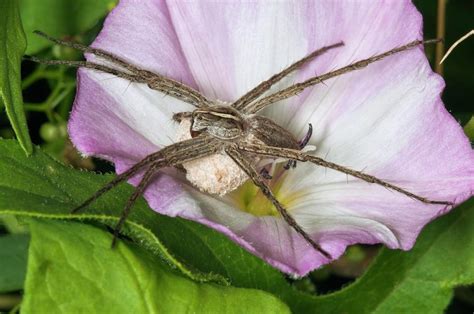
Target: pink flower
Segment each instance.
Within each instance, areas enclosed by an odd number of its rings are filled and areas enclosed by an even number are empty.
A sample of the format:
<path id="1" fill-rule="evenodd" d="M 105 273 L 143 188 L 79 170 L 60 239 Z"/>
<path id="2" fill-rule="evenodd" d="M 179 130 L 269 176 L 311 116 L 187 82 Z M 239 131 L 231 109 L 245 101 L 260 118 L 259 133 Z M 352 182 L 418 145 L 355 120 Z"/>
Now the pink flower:
<path id="1" fill-rule="evenodd" d="M 317 48 L 344 40 L 345 46 L 331 51 L 280 84 L 279 88 L 346 65 L 422 38 L 422 17 L 410 1 L 311 1 L 259 3 L 216 2 L 146 1 L 123 0 L 110 14 L 93 46 L 112 52 L 134 64 L 182 82 L 197 89 L 210 99 L 232 102 L 259 83 Z M 315 129 L 310 145 L 318 147 L 315 154 L 333 162 L 371 174 L 428 198 L 459 203 L 468 198 L 474 189 L 474 154 L 461 128 L 445 109 L 440 98 L 444 85 L 443 80 L 431 70 L 421 47 L 386 58 L 364 69 L 331 79 L 287 100 L 269 107 L 262 112 L 301 139 L 311 122 Z M 379 186 L 306 163 L 298 163 L 297 169 L 290 169 L 274 187 L 277 196 L 300 225 L 333 257 L 339 257 L 348 245 L 356 243 L 383 243 L 391 248 L 410 249 L 423 226 L 448 210 L 445 206 L 425 204 Z M 150 89 L 143 84 L 133 84 L 110 75 L 82 69 L 79 73 L 78 91 L 69 126 L 70 137 L 81 152 L 113 161 L 119 174 L 146 156 L 174 142 L 178 126 L 171 120 L 173 113 L 194 110 L 190 105 Z M 205 194 L 192 187 L 179 172 L 168 169 L 149 186 L 145 195 L 151 208 L 164 215 L 178 216 L 200 222 L 224 233 L 241 246 L 284 272 L 302 275 L 330 261 L 315 250 L 264 203 L 249 184 L 224 197 Z"/>

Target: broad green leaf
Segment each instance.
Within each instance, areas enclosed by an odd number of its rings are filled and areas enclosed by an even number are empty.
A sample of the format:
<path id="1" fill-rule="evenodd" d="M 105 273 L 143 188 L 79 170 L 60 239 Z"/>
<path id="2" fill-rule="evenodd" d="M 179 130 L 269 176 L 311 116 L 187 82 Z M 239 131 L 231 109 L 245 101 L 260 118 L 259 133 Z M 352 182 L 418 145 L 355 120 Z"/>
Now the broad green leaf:
<path id="1" fill-rule="evenodd" d="M 21 69 L 20 71 L 21 60 L 26 47 L 26 43 L 18 8 L 18 4 L 16 0 L 2 0 L 0 3 L 0 96 L 0 102 L 5 108 L 12 127 L 21 146 L 27 154 L 32 154 L 32 144 L 29 134 L 23 107 L 21 83 Z"/>
<path id="2" fill-rule="evenodd" d="M 117 0 L 40 0 L 20 0 L 20 9 L 28 42 L 27 54 L 34 54 L 47 47 L 51 46 L 51 43 L 32 33 L 35 30 L 40 30 L 53 36 L 59 38 L 79 34 L 88 30 L 98 23 L 115 4 Z"/>
<path id="3" fill-rule="evenodd" d="M 13 235 L 5 235 L 0 237 L 0 293 L 15 291 L 23 289 L 26 270 L 27 252 L 28 243 L 29 239 L 28 235 L 20 234 Z"/>
<path id="4" fill-rule="evenodd" d="M 22 313 L 200 313 L 289 313 L 287 306 L 270 294 L 258 290 L 218 286 L 213 284 L 197 283 L 169 271 L 169 267 L 134 245 L 121 242 L 114 250 L 110 249 L 111 235 L 96 227 L 72 222 L 31 220 L 31 240 L 28 259 L 28 269 Z"/>
<path id="5" fill-rule="evenodd" d="M 148 251 L 157 253 L 169 263 L 191 278 L 198 280 L 226 278 L 236 287 L 261 289 L 271 293 L 283 300 L 296 313 L 336 313 L 341 312 L 373 313 L 393 310 L 409 312 L 416 310 L 440 313 L 449 302 L 453 287 L 474 282 L 474 199 L 468 202 L 427 226 L 419 238 L 415 247 L 409 252 L 385 250 L 364 276 L 341 291 L 322 296 L 311 296 L 297 291 L 291 287 L 280 273 L 262 261 L 234 244 L 224 236 L 201 225 L 181 219 L 167 217 L 153 213 L 141 199 L 128 222 L 128 235 Z M 14 141 L 2 140 L 0 144 L 0 173 L 16 173 L 15 180 L 7 179 L 0 174 L 0 213 L 49 218 L 74 219 L 67 212 L 87 197 L 111 177 L 78 171 L 62 166 L 39 151 L 30 158 L 25 158 Z M 128 186 L 122 186 L 110 192 L 78 218 L 114 224 L 128 195 L 134 190 Z M 201 273 L 212 273 L 215 277 L 207 277 Z"/>

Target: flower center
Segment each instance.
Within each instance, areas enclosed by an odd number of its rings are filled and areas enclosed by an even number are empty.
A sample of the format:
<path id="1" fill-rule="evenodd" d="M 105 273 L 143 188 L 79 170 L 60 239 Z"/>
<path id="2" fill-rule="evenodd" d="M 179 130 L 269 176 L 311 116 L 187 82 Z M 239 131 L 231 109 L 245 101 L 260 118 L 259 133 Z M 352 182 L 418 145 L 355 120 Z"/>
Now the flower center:
<path id="1" fill-rule="evenodd" d="M 255 216 L 277 216 L 279 215 L 278 211 L 273 204 L 251 180 L 247 180 L 244 184 L 234 191 L 229 194 L 230 198 L 234 201 L 237 208 Z M 276 198 L 284 205 L 290 201 L 281 195 L 280 190 L 287 172 L 281 165 L 277 165 L 275 170 L 272 175 L 274 177 L 270 180 L 267 180 L 267 183 Z"/>

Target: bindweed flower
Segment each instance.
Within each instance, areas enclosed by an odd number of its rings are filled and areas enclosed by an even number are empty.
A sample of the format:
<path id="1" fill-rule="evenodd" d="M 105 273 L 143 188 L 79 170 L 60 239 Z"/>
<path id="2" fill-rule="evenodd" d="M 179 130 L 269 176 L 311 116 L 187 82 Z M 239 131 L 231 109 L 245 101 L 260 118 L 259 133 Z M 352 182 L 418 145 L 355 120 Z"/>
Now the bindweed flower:
<path id="1" fill-rule="evenodd" d="M 93 44 L 146 69 L 185 83 L 217 102 L 233 102 L 262 81 L 318 48 L 344 40 L 344 47 L 331 50 L 273 88 L 278 89 L 422 38 L 422 17 L 410 1 L 355 2 L 351 1 L 246 2 L 218 2 L 144 1 L 122 0 L 107 18 L 103 29 Z M 294 97 L 271 106 L 261 112 L 300 138 L 306 134 L 309 122 L 315 129 L 309 144 L 317 149 L 312 153 L 344 166 L 370 174 L 428 198 L 459 203 L 469 197 L 474 189 L 474 153 L 460 126 L 446 111 L 440 98 L 444 85 L 443 80 L 431 71 L 422 46 L 387 58 L 365 68 L 326 81 Z M 341 255 L 347 246 L 356 243 L 383 243 L 391 248 L 410 249 L 423 226 L 452 208 L 440 205 L 427 205 L 406 196 L 343 174 L 306 163 L 298 163 L 296 168 L 285 171 L 278 165 L 274 166 L 273 178 L 270 184 L 276 196 L 307 233 L 335 258 Z M 115 164 L 117 173 L 121 173 L 146 156 L 177 140 L 179 125 L 170 119 L 174 113 L 193 110 L 192 106 L 148 88 L 110 75 L 82 69 L 79 73 L 78 91 L 69 125 L 70 136 L 80 152 L 109 160 Z M 244 248 L 285 272 L 301 276 L 330 261 L 315 250 L 281 218 L 260 192 L 249 181 L 225 196 L 205 194 L 192 186 L 181 172 L 169 169 L 157 175 L 144 194 L 150 207 L 162 214 L 194 220 L 222 232 Z M 221 177 L 232 176 L 225 172 Z"/>

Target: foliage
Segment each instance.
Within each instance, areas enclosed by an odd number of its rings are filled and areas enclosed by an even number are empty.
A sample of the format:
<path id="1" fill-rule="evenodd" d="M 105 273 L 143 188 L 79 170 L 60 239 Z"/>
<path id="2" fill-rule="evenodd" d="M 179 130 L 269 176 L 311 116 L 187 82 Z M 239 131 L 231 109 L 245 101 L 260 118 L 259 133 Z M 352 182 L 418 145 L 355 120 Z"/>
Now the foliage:
<path id="1" fill-rule="evenodd" d="M 0 2 L 0 33 L 0 104 L 4 105 L 12 126 L 19 141 L 26 153 L 30 154 L 32 150 L 32 144 L 29 135 L 23 108 L 21 89 L 21 85 L 20 68 L 21 58 L 26 48 L 26 43 L 18 8 L 17 1 L 13 0 L 6 0 Z"/>
<path id="2" fill-rule="evenodd" d="M 98 228 L 83 224 L 54 220 L 46 222 L 33 219 L 30 223 L 31 235 L 28 265 L 28 274 L 25 286 L 25 297 L 22 309 L 22 313 L 74 313 L 78 312 L 101 313 L 117 313 L 126 311 L 132 313 L 161 313 L 182 312 L 205 313 L 239 313 L 253 311 L 261 313 L 285 313 L 289 310 L 281 301 L 267 293 L 255 290 L 196 283 L 170 271 L 168 266 L 160 260 L 155 259 L 134 244 L 121 242 L 114 251 L 110 249 L 111 234 Z M 65 289 L 65 277 L 68 282 Z"/>
<path id="3" fill-rule="evenodd" d="M 28 235 L 22 234 L 11 234 L 0 237 L 0 270 L 9 270 L 0 272 L 0 293 L 22 290 L 25 277 L 26 267 L 27 248 L 29 239 Z"/>
<path id="4" fill-rule="evenodd" d="M 438 220 L 426 228 L 413 250 L 406 252 L 384 250 L 364 276 L 353 284 L 338 292 L 324 296 L 314 297 L 295 290 L 282 275 L 220 234 L 193 222 L 154 214 L 141 200 L 130 218 L 128 225 L 128 236 L 151 254 L 157 265 L 165 261 L 167 265 L 180 271 L 196 282 L 214 281 L 226 286 L 230 283 L 236 287 L 258 289 L 270 292 L 284 301 L 296 312 L 305 312 L 317 310 L 321 313 L 344 312 L 354 308 L 361 312 L 383 312 L 387 310 L 414 310 L 440 312 L 449 303 L 453 287 L 474 282 L 474 200 L 471 200 L 450 214 Z M 94 174 L 67 168 L 38 150 L 29 158 L 24 156 L 15 141 L 2 140 L 0 144 L 0 172 L 5 174 L 14 170 L 19 174 L 15 179 L 0 178 L 0 213 L 28 217 L 51 219 L 50 223 L 54 225 L 54 219 L 112 224 L 116 222 L 126 198 L 134 190 L 129 186 L 124 186 L 112 191 L 84 214 L 76 216 L 68 214 L 71 209 L 112 176 Z M 35 250 L 29 252 L 38 258 L 47 253 L 52 243 L 42 240 L 35 243 Z M 75 236 L 69 232 L 76 223 L 59 229 L 54 232 L 56 240 Z M 86 247 L 79 253 L 86 257 L 77 262 L 76 268 L 88 268 L 91 249 Z M 405 295 L 422 294 L 423 303 L 419 299 L 405 300 Z M 89 232 L 76 232 L 77 242 L 82 242 Z M 47 222 L 42 222 L 38 228 L 47 229 Z M 43 271 L 30 271 L 32 276 Z M 99 247 L 109 250 L 102 242 Z M 94 256 L 99 259 L 100 254 L 95 251 Z M 80 250 L 76 242 L 74 250 Z M 29 285 L 31 297 L 33 287 Z M 89 245 L 95 245 L 90 238 Z M 133 261 L 138 263 L 139 257 Z"/>

